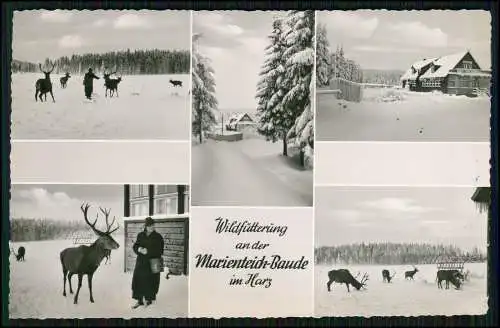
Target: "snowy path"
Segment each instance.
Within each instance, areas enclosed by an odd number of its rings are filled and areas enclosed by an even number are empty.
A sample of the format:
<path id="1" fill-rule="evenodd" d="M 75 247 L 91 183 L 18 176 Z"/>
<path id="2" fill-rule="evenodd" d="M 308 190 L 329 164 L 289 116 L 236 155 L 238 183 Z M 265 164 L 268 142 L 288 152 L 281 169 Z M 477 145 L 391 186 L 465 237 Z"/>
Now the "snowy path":
<path id="1" fill-rule="evenodd" d="M 218 142 L 209 140 L 202 145 L 192 146 L 192 193 L 193 205 L 198 206 L 312 206 L 312 171 L 307 171 L 294 173 L 292 169 L 288 170 L 284 163 L 279 164 L 279 143 L 273 155 L 266 154 L 252 155 L 242 147 L 248 143 L 252 143 L 252 139 L 238 142 Z M 254 147 L 258 151 L 266 150 L 261 147 Z M 270 157 L 277 160 L 267 161 Z M 281 166 L 281 170 L 277 170 L 277 166 Z M 265 141 L 260 141 L 261 146 Z"/>
<path id="2" fill-rule="evenodd" d="M 360 103 L 345 102 L 337 100 L 331 95 L 317 95 L 317 108 L 316 133 L 318 141 L 437 141 L 448 142 L 455 141 L 488 142 L 490 135 L 489 123 L 490 119 L 490 100 L 486 98 L 468 98 L 464 96 L 452 96 L 440 94 L 421 94 L 401 91 L 402 96 L 407 98 L 396 102 L 380 102 L 365 100 Z"/>

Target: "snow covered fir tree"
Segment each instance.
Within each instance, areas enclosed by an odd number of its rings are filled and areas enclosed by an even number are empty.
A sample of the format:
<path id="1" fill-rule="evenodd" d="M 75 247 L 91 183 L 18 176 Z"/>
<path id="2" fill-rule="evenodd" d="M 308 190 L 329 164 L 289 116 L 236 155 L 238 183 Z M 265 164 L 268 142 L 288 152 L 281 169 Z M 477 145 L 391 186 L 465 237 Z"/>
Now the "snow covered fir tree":
<path id="1" fill-rule="evenodd" d="M 210 63 L 210 59 L 199 52 L 197 45 L 197 41 L 201 37 L 201 33 L 193 35 L 192 70 L 192 79 L 193 83 L 192 92 L 192 132 L 194 136 L 198 136 L 200 144 L 203 142 L 203 135 L 213 127 L 216 123 L 215 111 L 217 110 L 218 102 L 215 93 L 215 84 L 214 71 Z"/>
<path id="2" fill-rule="evenodd" d="M 307 153 L 312 157 L 314 146 L 314 118 L 311 99 L 314 80 L 314 49 L 315 35 L 314 31 L 315 23 L 314 11 L 291 11 L 285 17 L 275 17 L 269 39 L 269 44 L 266 48 L 266 59 L 261 69 L 256 96 L 258 100 L 258 115 L 259 125 L 258 132 L 264 136 L 270 141 L 276 142 L 280 139 L 283 143 L 283 156 L 288 156 L 288 148 L 291 144 L 299 149 L 301 166 L 305 166 L 305 157 Z"/>

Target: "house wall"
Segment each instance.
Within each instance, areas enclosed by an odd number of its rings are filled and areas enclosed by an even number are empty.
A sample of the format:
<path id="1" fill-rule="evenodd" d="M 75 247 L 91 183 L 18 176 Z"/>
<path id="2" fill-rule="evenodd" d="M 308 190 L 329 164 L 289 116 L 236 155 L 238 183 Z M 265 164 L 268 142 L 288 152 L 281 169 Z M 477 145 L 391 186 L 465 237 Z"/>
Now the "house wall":
<path id="1" fill-rule="evenodd" d="M 189 186 L 185 186 L 183 203 L 180 204 L 178 196 L 178 185 L 129 185 L 128 190 L 129 188 L 129 212 L 125 211 L 125 216 L 137 216 L 163 214 L 170 215 L 187 212 L 187 208 L 189 203 Z"/>
<path id="2" fill-rule="evenodd" d="M 447 93 L 450 94 L 462 95 L 471 94 L 476 88 L 485 89 L 489 88 L 490 81 L 490 77 L 474 76 L 467 76 L 450 74 L 448 77 L 447 88 Z"/>
<path id="3" fill-rule="evenodd" d="M 189 223 L 188 216 L 182 217 L 177 216 L 170 218 L 167 216 L 155 216 L 155 230 L 162 235 L 164 242 L 164 251 L 163 258 L 165 266 L 171 274 L 188 274 L 188 249 Z M 124 271 L 129 272 L 134 270 L 136 258 L 137 257 L 132 248 L 136 240 L 137 236 L 144 228 L 144 218 L 125 220 L 125 225 L 124 246 L 125 256 Z"/>

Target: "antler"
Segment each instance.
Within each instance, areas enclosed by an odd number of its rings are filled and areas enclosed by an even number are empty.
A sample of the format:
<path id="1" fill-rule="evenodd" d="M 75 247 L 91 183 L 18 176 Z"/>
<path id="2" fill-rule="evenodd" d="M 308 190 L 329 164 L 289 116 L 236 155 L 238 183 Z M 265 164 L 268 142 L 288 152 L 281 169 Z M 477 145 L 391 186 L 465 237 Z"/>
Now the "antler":
<path id="1" fill-rule="evenodd" d="M 367 283 L 365 282 L 369 280 L 369 276 L 368 273 L 365 272 L 360 282 L 362 283 L 360 284 L 364 284 L 363 285 Z"/>
<path id="2" fill-rule="evenodd" d="M 111 228 L 115 222 L 116 217 L 114 215 L 113 220 L 110 225 L 109 223 L 109 219 L 110 209 L 104 209 L 101 207 L 99 207 L 100 211 L 105 215 L 106 224 L 107 228 L 105 234 L 111 234 L 117 230 L 118 230 L 119 226 L 117 223 L 117 227 L 115 229 L 111 230 Z"/>
<path id="3" fill-rule="evenodd" d="M 50 73 L 52 73 L 53 69 L 54 71 L 55 65 L 55 64 L 50 62 L 49 60 L 49 62 L 52 66 L 52 67 L 49 72 Z"/>
<path id="4" fill-rule="evenodd" d="M 98 216 L 97 214 L 94 223 L 90 223 L 90 222 L 88 219 L 88 210 L 90 206 L 88 203 L 85 203 L 81 205 L 81 209 L 84 215 L 85 222 L 90 226 L 95 233 L 99 235 L 103 234 L 103 232 L 98 230 L 95 226 L 97 222 Z"/>

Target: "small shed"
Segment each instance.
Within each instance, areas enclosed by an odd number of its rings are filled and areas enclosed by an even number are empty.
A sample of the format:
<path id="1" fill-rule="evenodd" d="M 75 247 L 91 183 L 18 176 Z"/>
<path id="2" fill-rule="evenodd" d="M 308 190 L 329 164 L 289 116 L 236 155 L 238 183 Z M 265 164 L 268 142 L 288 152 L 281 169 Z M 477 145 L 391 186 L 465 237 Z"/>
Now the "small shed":
<path id="1" fill-rule="evenodd" d="M 166 271 L 173 275 L 188 275 L 188 269 L 189 222 L 189 213 L 174 215 L 155 215 L 151 216 L 155 222 L 155 230 L 163 236 L 165 247 L 163 257 Z M 136 256 L 132 248 L 137 236 L 144 228 L 145 215 L 140 217 L 128 217 L 124 218 L 124 250 L 125 254 L 124 261 L 124 271 L 129 272 L 133 271 L 135 266 Z"/>

